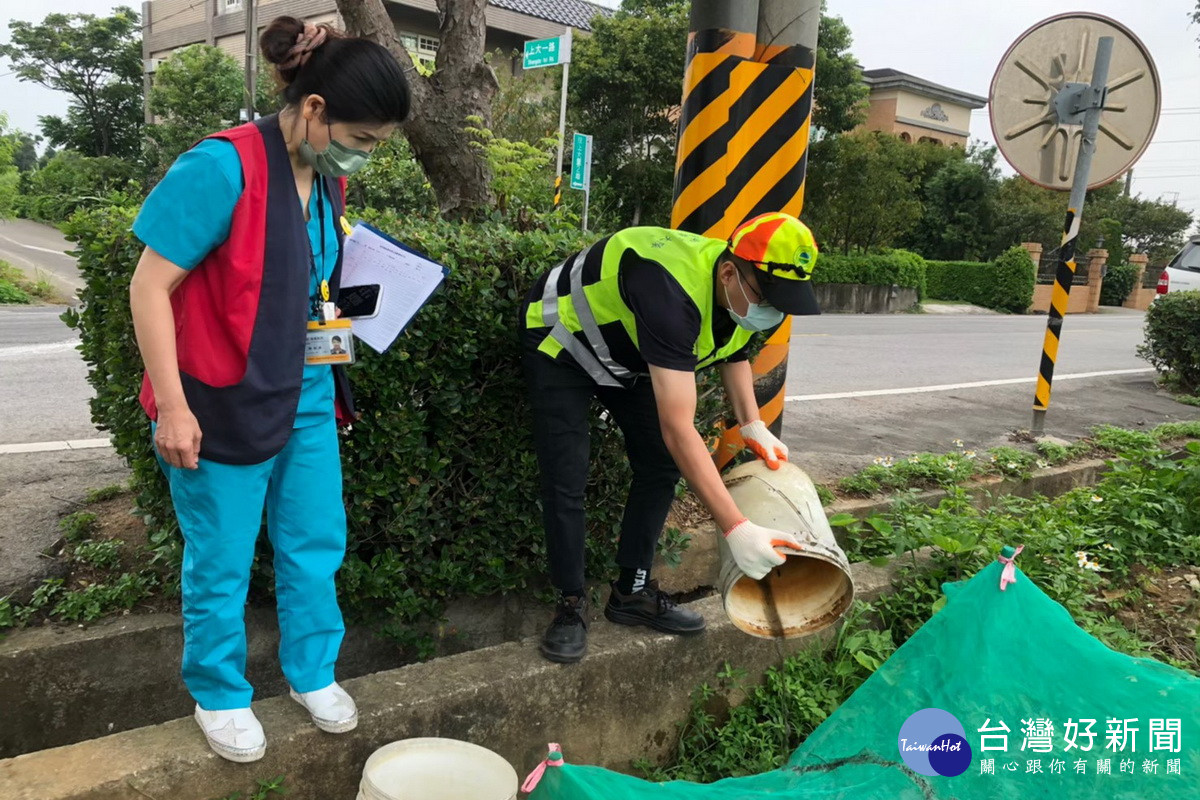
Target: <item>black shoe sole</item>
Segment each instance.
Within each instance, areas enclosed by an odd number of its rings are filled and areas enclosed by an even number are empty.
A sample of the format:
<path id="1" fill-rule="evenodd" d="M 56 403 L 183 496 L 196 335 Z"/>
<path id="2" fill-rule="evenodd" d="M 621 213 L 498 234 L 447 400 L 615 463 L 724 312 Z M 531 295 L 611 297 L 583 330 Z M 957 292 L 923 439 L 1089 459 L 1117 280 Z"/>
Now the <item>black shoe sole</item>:
<path id="1" fill-rule="evenodd" d="M 577 655 L 567 655 L 550 651 L 545 646 L 540 643 L 539 651 L 544 658 L 552 662 L 566 664 L 576 663 L 582 660 L 587 651 L 586 645 Z"/>
<path id="2" fill-rule="evenodd" d="M 629 626 L 644 626 L 668 634 L 687 636 L 702 633 L 706 628 L 706 624 L 702 619 L 699 628 L 681 629 L 661 624 L 639 615 L 618 611 L 607 605 L 604 611 L 605 618 L 614 623 Z"/>

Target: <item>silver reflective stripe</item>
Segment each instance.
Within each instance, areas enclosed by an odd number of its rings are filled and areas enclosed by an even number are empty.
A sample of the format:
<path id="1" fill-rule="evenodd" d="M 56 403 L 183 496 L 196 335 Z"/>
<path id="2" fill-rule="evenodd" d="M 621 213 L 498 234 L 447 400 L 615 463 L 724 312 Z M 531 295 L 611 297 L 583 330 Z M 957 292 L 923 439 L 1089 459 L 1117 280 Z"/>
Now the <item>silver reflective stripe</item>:
<path id="1" fill-rule="evenodd" d="M 577 339 L 572 334 L 560 321 L 554 327 L 548 335 L 560 344 L 598 385 L 612 387 L 622 387 L 621 383 L 608 372 L 592 352 Z"/>
<path id="2" fill-rule="evenodd" d="M 559 296 L 557 287 L 562 271 L 566 265 L 566 260 L 554 268 L 547 277 L 542 296 L 543 323 L 553 329 L 548 336 L 560 344 L 597 384 L 604 386 L 619 387 L 623 385 L 612 374 L 618 369 L 622 375 L 632 374 L 617 365 L 613 371 L 608 370 L 597 356 L 572 335 L 559 318 L 557 307 Z M 581 280 L 582 265 L 591 247 L 589 246 L 572 260 L 570 279 L 573 305 L 590 344 L 596 347 L 588 328 L 594 330 L 603 350 L 603 358 L 612 363 L 609 351 L 603 341 L 582 291 Z"/>
<path id="3" fill-rule="evenodd" d="M 572 265 L 570 276 L 570 287 L 573 306 L 580 323 L 582 331 L 600 363 L 613 375 L 619 378 L 631 377 L 633 373 L 614 361 L 588 303 L 582 284 L 582 270 L 587 256 L 592 248 L 590 246 L 577 255 Z"/>
<path id="4" fill-rule="evenodd" d="M 552 270 L 548 276 L 545 284 L 542 298 L 543 310 L 543 320 L 545 325 L 551 327 L 558 322 L 557 299 L 558 301 L 557 285 L 561 272 L 567 262 L 563 261 Z"/>

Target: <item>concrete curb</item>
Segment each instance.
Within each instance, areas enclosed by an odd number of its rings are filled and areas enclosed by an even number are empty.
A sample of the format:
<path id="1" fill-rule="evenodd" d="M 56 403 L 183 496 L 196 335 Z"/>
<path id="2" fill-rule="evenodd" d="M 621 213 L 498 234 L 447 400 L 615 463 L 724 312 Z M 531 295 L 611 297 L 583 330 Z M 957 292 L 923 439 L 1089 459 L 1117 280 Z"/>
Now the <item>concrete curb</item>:
<path id="1" fill-rule="evenodd" d="M 1108 469 L 1108 462 L 1100 458 L 1082 461 L 1038 471 L 1027 481 L 1010 478 L 987 478 L 962 487 L 971 493 L 974 504 L 980 508 L 990 507 L 996 497 L 1004 495 L 1056 497 L 1080 486 L 1090 485 Z M 719 567 L 715 530 L 711 527 L 689 530 L 692 540 L 679 566 L 669 566 L 659 559 L 654 569 L 655 576 L 666 591 L 680 593 L 692 591 L 697 587 L 716 586 Z M 847 513 L 861 519 L 876 513 L 886 513 L 895 503 L 895 497 L 875 498 L 838 500 L 824 509 L 828 515 Z M 935 489 L 919 493 L 915 498 L 923 504 L 935 506 L 948 496 L 947 490 Z M 839 544 L 844 547 L 845 530 L 837 527 L 834 532 Z"/>
<path id="2" fill-rule="evenodd" d="M 163 722 L 191 714 L 192 705 L 178 676 L 183 624 L 176 614 L 134 615 L 84 628 L 49 627 L 15 632 L 0 643 L 0 687 L 6 725 L 0 726 L 0 757 L 11 757 Z M 501 597 L 460 599 L 448 605 L 445 621 L 433 631 L 441 657 L 520 640 L 537 634 L 549 619 L 549 608 L 528 596 L 509 595 Z M 719 562 L 716 531 L 704 527 L 687 531 L 693 538 L 678 567 L 657 563 L 654 573 L 665 591 L 694 597 L 711 591 L 718 583 Z M 250 650 L 247 671 L 260 699 L 287 693 L 275 656 L 278 640 L 273 608 L 251 609 L 247 615 Z M 1107 467 L 1104 461 L 1096 460 L 1041 471 L 1029 482 L 993 479 L 971 487 L 979 504 L 991 502 L 987 492 L 1055 495 L 1092 481 Z M 354 678 L 408 663 L 394 643 L 353 628 L 347 634 L 339 664 L 339 677 Z M 838 500 L 826 513 L 850 513 L 860 518 L 889 509 L 892 499 Z M 940 489 L 921 493 L 921 501 L 934 505 L 947 495 Z"/>
<path id="3" fill-rule="evenodd" d="M 249 768 L 222 760 L 209 751 L 193 721 L 187 718 L 0 761 L 0 782 L 10 800 L 210 800 L 247 787 L 257 778 L 285 774 L 290 798 L 352 798 L 368 754 L 389 741 L 416 736 L 443 736 L 479 743 L 507 758 L 523 774 L 544 756 L 547 741 L 561 742 L 568 758 L 579 753 L 589 763 L 626 770 L 633 759 L 666 755 L 676 739 L 676 724 L 688 714 L 692 689 L 711 680 L 726 661 L 740 666 L 754 680 L 788 653 L 829 642 L 835 630 L 777 647 L 775 642 L 751 638 L 732 627 L 715 596 L 690 604 L 709 621 L 705 635 L 682 638 L 616 626 L 599 619 L 591 628 L 590 653 L 580 665 L 553 665 L 539 657 L 533 640 L 496 646 L 343 682 L 361 707 L 359 728 L 336 738 L 317 731 L 299 707 L 284 696 L 254 704 L 268 735 L 267 757 Z M 852 566 L 860 599 L 875 600 L 890 587 L 894 567 Z"/>

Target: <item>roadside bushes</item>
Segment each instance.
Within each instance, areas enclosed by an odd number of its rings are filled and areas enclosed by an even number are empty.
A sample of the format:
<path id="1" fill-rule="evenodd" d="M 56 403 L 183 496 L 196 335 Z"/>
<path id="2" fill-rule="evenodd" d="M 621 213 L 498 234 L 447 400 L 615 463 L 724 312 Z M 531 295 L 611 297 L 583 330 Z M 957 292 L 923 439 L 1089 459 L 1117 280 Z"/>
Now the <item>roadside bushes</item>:
<path id="1" fill-rule="evenodd" d="M 1101 288 L 1100 305 L 1109 306 L 1122 306 L 1137 282 L 1139 267 L 1133 264 L 1113 264 L 1108 266 Z"/>
<path id="2" fill-rule="evenodd" d="M 405 623 L 436 613 L 444 600 L 461 595 L 481 595 L 542 585 L 544 554 L 536 463 L 532 449 L 520 356 L 518 317 L 522 298 L 537 276 L 589 240 L 573 228 L 516 230 L 499 222 L 459 223 L 369 210 L 364 218 L 451 269 L 446 283 L 386 354 L 360 348 L 361 360 L 349 370 L 362 418 L 342 440 L 350 544 L 339 582 L 346 608 L 353 616 L 403 636 Z M 117 449 L 133 468 L 139 509 L 149 525 L 158 558 L 177 566 L 181 548 L 165 486 L 151 452 L 148 423 L 136 400 L 142 370 L 128 308 L 128 283 L 142 247 L 130 231 L 134 209 L 95 209 L 76 215 L 65 228 L 79 246 L 79 264 L 87 281 L 82 312 L 65 315 L 82 334 L 82 350 L 97 397 L 92 404 L 93 420 L 112 435 Z M 599 577 L 608 571 L 623 504 L 628 469 L 619 432 L 596 419 L 588 494 L 590 535 L 589 574 Z M 719 394 L 702 399 L 701 419 L 712 419 Z"/>
<path id="3" fill-rule="evenodd" d="M 121 206 L 141 201 L 142 188 L 138 179 L 139 167 L 134 163 L 115 157 L 88 157 L 69 149 L 58 153 L 42 168 L 23 177 L 20 196 L 16 200 L 17 212 L 24 217 L 50 223 L 64 222 L 76 211 L 82 208 L 105 206 Z"/>
<path id="4" fill-rule="evenodd" d="M 1190 394 L 1200 393 L 1200 290 L 1162 294 L 1152 303 L 1146 313 L 1145 343 L 1138 348 L 1138 355 L 1148 361 L 1157 369 L 1177 382 L 1178 388 Z"/>
<path id="5" fill-rule="evenodd" d="M 843 255 L 835 253 L 821 253 L 813 273 L 813 282 L 819 284 L 857 284 L 895 286 L 917 289 L 919 299 L 925 296 L 926 284 L 926 261 L 918 254 L 903 250 L 892 250 L 883 253 L 863 255 Z"/>
<path id="6" fill-rule="evenodd" d="M 1002 253 L 994 262 L 927 261 L 926 277 L 929 297 L 934 299 L 965 302 L 1010 313 L 1025 313 L 1032 303 L 1035 283 L 1035 267 L 1027 251 L 1023 247 L 1015 246 Z"/>

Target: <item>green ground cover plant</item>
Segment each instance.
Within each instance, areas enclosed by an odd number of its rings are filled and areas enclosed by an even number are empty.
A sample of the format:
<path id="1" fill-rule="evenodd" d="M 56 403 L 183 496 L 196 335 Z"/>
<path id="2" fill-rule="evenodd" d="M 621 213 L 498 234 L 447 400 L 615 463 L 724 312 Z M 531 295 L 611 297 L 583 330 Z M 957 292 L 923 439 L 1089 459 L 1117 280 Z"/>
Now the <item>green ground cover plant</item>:
<path id="1" fill-rule="evenodd" d="M 861 521 L 844 514 L 830 521 L 846 529 L 849 560 L 899 561 L 892 592 L 871 604 L 855 603 L 832 648 L 807 650 L 768 670 L 761 685 L 747 686 L 741 673 L 728 663 L 714 682 L 694 691 L 692 710 L 680 726 L 677 747 L 667 764 L 640 762 L 636 765 L 648 779 L 706 781 L 773 770 L 889 656 L 944 605 L 943 583 L 965 578 L 991 563 L 1004 545 L 1025 545 L 1018 562 L 1025 575 L 1065 608 L 1086 631 L 1114 649 L 1131 655 L 1153 657 L 1200 675 L 1194 630 L 1190 658 L 1181 658 L 1121 623 L 1114 613 L 1122 604 L 1140 602 L 1163 571 L 1181 565 L 1200 565 L 1200 443 L 1190 443 L 1180 458 L 1145 440 L 1113 462 L 1112 470 L 1095 486 L 1077 489 L 1055 500 L 1008 497 L 981 511 L 964 490 L 955 487 L 937 508 L 926 507 L 911 494 L 899 496 L 891 511 Z M 721 699 L 732 691 L 746 698 L 732 709 Z M 929 557 L 920 560 L 914 551 L 928 547 Z M 1165 607 L 1157 612 L 1163 618 L 1179 611 Z"/>

